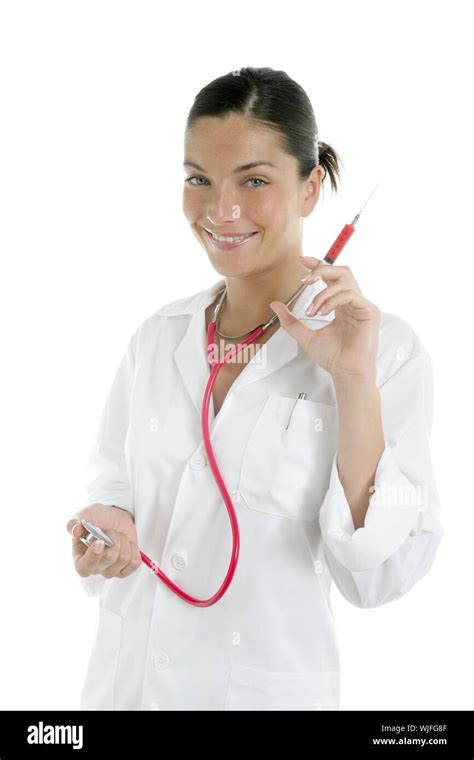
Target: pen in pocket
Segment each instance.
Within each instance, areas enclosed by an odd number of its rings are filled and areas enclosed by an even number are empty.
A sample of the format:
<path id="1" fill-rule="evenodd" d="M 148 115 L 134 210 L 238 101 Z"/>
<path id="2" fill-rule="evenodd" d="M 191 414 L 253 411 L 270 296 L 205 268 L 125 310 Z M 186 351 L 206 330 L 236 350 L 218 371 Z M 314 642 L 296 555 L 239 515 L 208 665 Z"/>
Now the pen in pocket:
<path id="1" fill-rule="evenodd" d="M 292 408 L 285 430 L 287 430 L 289 426 L 294 410 L 299 399 L 306 399 L 307 395 L 305 392 L 300 392 L 297 397 Z"/>

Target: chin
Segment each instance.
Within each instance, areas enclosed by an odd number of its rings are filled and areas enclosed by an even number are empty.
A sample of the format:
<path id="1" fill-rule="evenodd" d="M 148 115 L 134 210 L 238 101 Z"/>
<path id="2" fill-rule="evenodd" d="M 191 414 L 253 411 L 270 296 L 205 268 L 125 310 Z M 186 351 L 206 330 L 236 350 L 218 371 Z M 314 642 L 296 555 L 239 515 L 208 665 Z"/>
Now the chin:
<path id="1" fill-rule="evenodd" d="M 220 257 L 209 256 L 209 260 L 214 270 L 222 277 L 237 277 L 250 274 L 252 270 L 242 265 L 239 266 L 237 262 L 223 262 Z"/>
<path id="2" fill-rule="evenodd" d="M 216 255 L 207 252 L 209 261 L 215 271 L 223 277 L 239 277 L 253 274 L 258 269 L 255 265 L 255 261 L 248 262 L 238 261 L 236 257 L 233 261 L 230 255 L 224 258 L 221 254 Z"/>

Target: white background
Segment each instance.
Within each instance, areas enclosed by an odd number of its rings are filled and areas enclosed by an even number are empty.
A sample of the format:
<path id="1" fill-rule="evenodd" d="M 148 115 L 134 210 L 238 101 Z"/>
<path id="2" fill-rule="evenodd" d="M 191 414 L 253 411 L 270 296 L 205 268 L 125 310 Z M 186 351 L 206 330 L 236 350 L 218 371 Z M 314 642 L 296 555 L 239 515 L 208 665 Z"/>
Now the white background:
<path id="1" fill-rule="evenodd" d="M 334 587 L 332 597 L 339 635 L 343 675 L 341 709 L 473 709 L 472 610 L 473 474 L 472 417 L 472 201 L 473 149 L 471 28 L 468 2 L 292 2 L 186 3 L 17 0 L 0 4 L 0 210 L 2 365 L 2 449 L 0 709 L 76 709 L 92 642 L 97 599 L 87 599 L 73 570 L 66 521 L 81 504 L 85 460 L 108 389 L 130 335 L 145 318 L 167 302 L 199 291 L 220 279 L 187 226 L 181 208 L 184 121 L 198 90 L 214 78 L 247 65 L 283 69 L 305 88 L 313 104 L 321 138 L 335 147 L 344 162 L 339 194 L 331 193 L 329 182 L 312 215 L 305 222 L 304 253 L 322 257 L 344 224 L 350 222 L 376 183 L 380 182 L 339 262 L 350 265 L 364 294 L 384 311 L 397 314 L 412 325 L 432 357 L 435 375 L 435 419 L 431 443 L 446 532 L 431 572 L 403 598 L 377 609 L 362 610 L 350 605 Z"/>

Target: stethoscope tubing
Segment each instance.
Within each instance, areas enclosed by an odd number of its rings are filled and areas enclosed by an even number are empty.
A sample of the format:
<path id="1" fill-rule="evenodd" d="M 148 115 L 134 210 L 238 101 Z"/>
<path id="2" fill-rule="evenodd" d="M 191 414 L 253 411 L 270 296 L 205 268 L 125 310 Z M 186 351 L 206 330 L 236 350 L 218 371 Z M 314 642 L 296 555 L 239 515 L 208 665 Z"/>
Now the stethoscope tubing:
<path id="1" fill-rule="evenodd" d="M 210 598 L 203 600 L 192 596 L 175 584 L 144 552 L 140 550 L 141 559 L 167 586 L 173 592 L 189 604 L 200 607 L 208 607 L 216 603 L 225 594 L 233 579 L 238 561 L 240 549 L 240 535 L 238 523 L 233 503 L 219 469 L 212 446 L 209 428 L 209 410 L 212 397 L 212 391 L 218 375 L 223 365 L 245 346 L 254 343 L 266 330 L 272 321 L 258 327 L 246 338 L 230 350 L 220 362 L 211 358 L 215 337 L 216 323 L 213 318 L 208 327 L 207 338 L 207 350 L 209 362 L 213 365 L 208 379 L 203 397 L 201 423 L 203 441 L 213 475 L 226 506 L 230 521 L 232 533 L 232 550 L 227 573 L 220 587 Z"/>
<path id="2" fill-rule="evenodd" d="M 207 332 L 207 348 L 208 360 L 212 367 L 203 396 L 201 420 L 202 435 L 205 448 L 213 476 L 219 489 L 228 513 L 232 532 L 232 549 L 228 569 L 224 580 L 219 588 L 210 598 L 203 600 L 192 596 L 179 587 L 171 580 L 163 572 L 144 552 L 140 550 L 142 560 L 165 584 L 174 593 L 189 604 L 200 607 L 208 607 L 219 601 L 228 589 L 233 579 L 237 566 L 240 549 L 240 535 L 238 522 L 233 503 L 223 479 L 214 454 L 209 429 L 209 410 L 212 397 L 212 391 L 219 372 L 223 365 L 246 346 L 252 344 L 274 324 L 278 318 L 276 314 L 267 322 L 259 326 L 248 336 L 236 345 L 219 362 L 212 358 L 216 328 L 216 316 L 218 309 L 219 303 L 214 312 L 214 316 L 209 324 Z M 308 285 L 303 283 L 286 304 L 288 308 L 296 301 Z M 325 258 L 324 263 L 333 263 Z"/>

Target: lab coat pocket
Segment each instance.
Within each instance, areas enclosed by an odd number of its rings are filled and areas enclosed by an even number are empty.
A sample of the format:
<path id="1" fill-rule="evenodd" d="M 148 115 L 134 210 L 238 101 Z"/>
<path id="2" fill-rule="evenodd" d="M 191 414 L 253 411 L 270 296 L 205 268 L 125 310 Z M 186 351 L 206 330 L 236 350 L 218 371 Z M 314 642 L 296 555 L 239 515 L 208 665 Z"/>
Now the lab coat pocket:
<path id="1" fill-rule="evenodd" d="M 275 672 L 241 666 L 232 666 L 224 709 L 225 711 L 238 710 L 260 710 L 264 711 L 277 710 L 338 710 L 339 704 L 340 672 L 334 671 Z"/>
<path id="2" fill-rule="evenodd" d="M 90 709 L 94 710 L 107 709 L 114 709 L 115 682 L 120 649 L 123 620 L 121 615 L 105 607 L 99 605 L 95 631 L 95 639 L 89 660 L 88 667 L 82 692 L 80 705 L 81 709 Z"/>
<path id="3" fill-rule="evenodd" d="M 316 518 L 329 484 L 332 462 L 336 451 L 338 419 L 336 407 L 302 398 L 295 404 L 295 398 L 270 394 L 267 399 L 263 409 L 249 437 L 243 454 L 239 485 L 239 491 L 249 509 L 297 520 L 310 521 Z M 285 428 L 291 414 L 289 429 Z"/>

